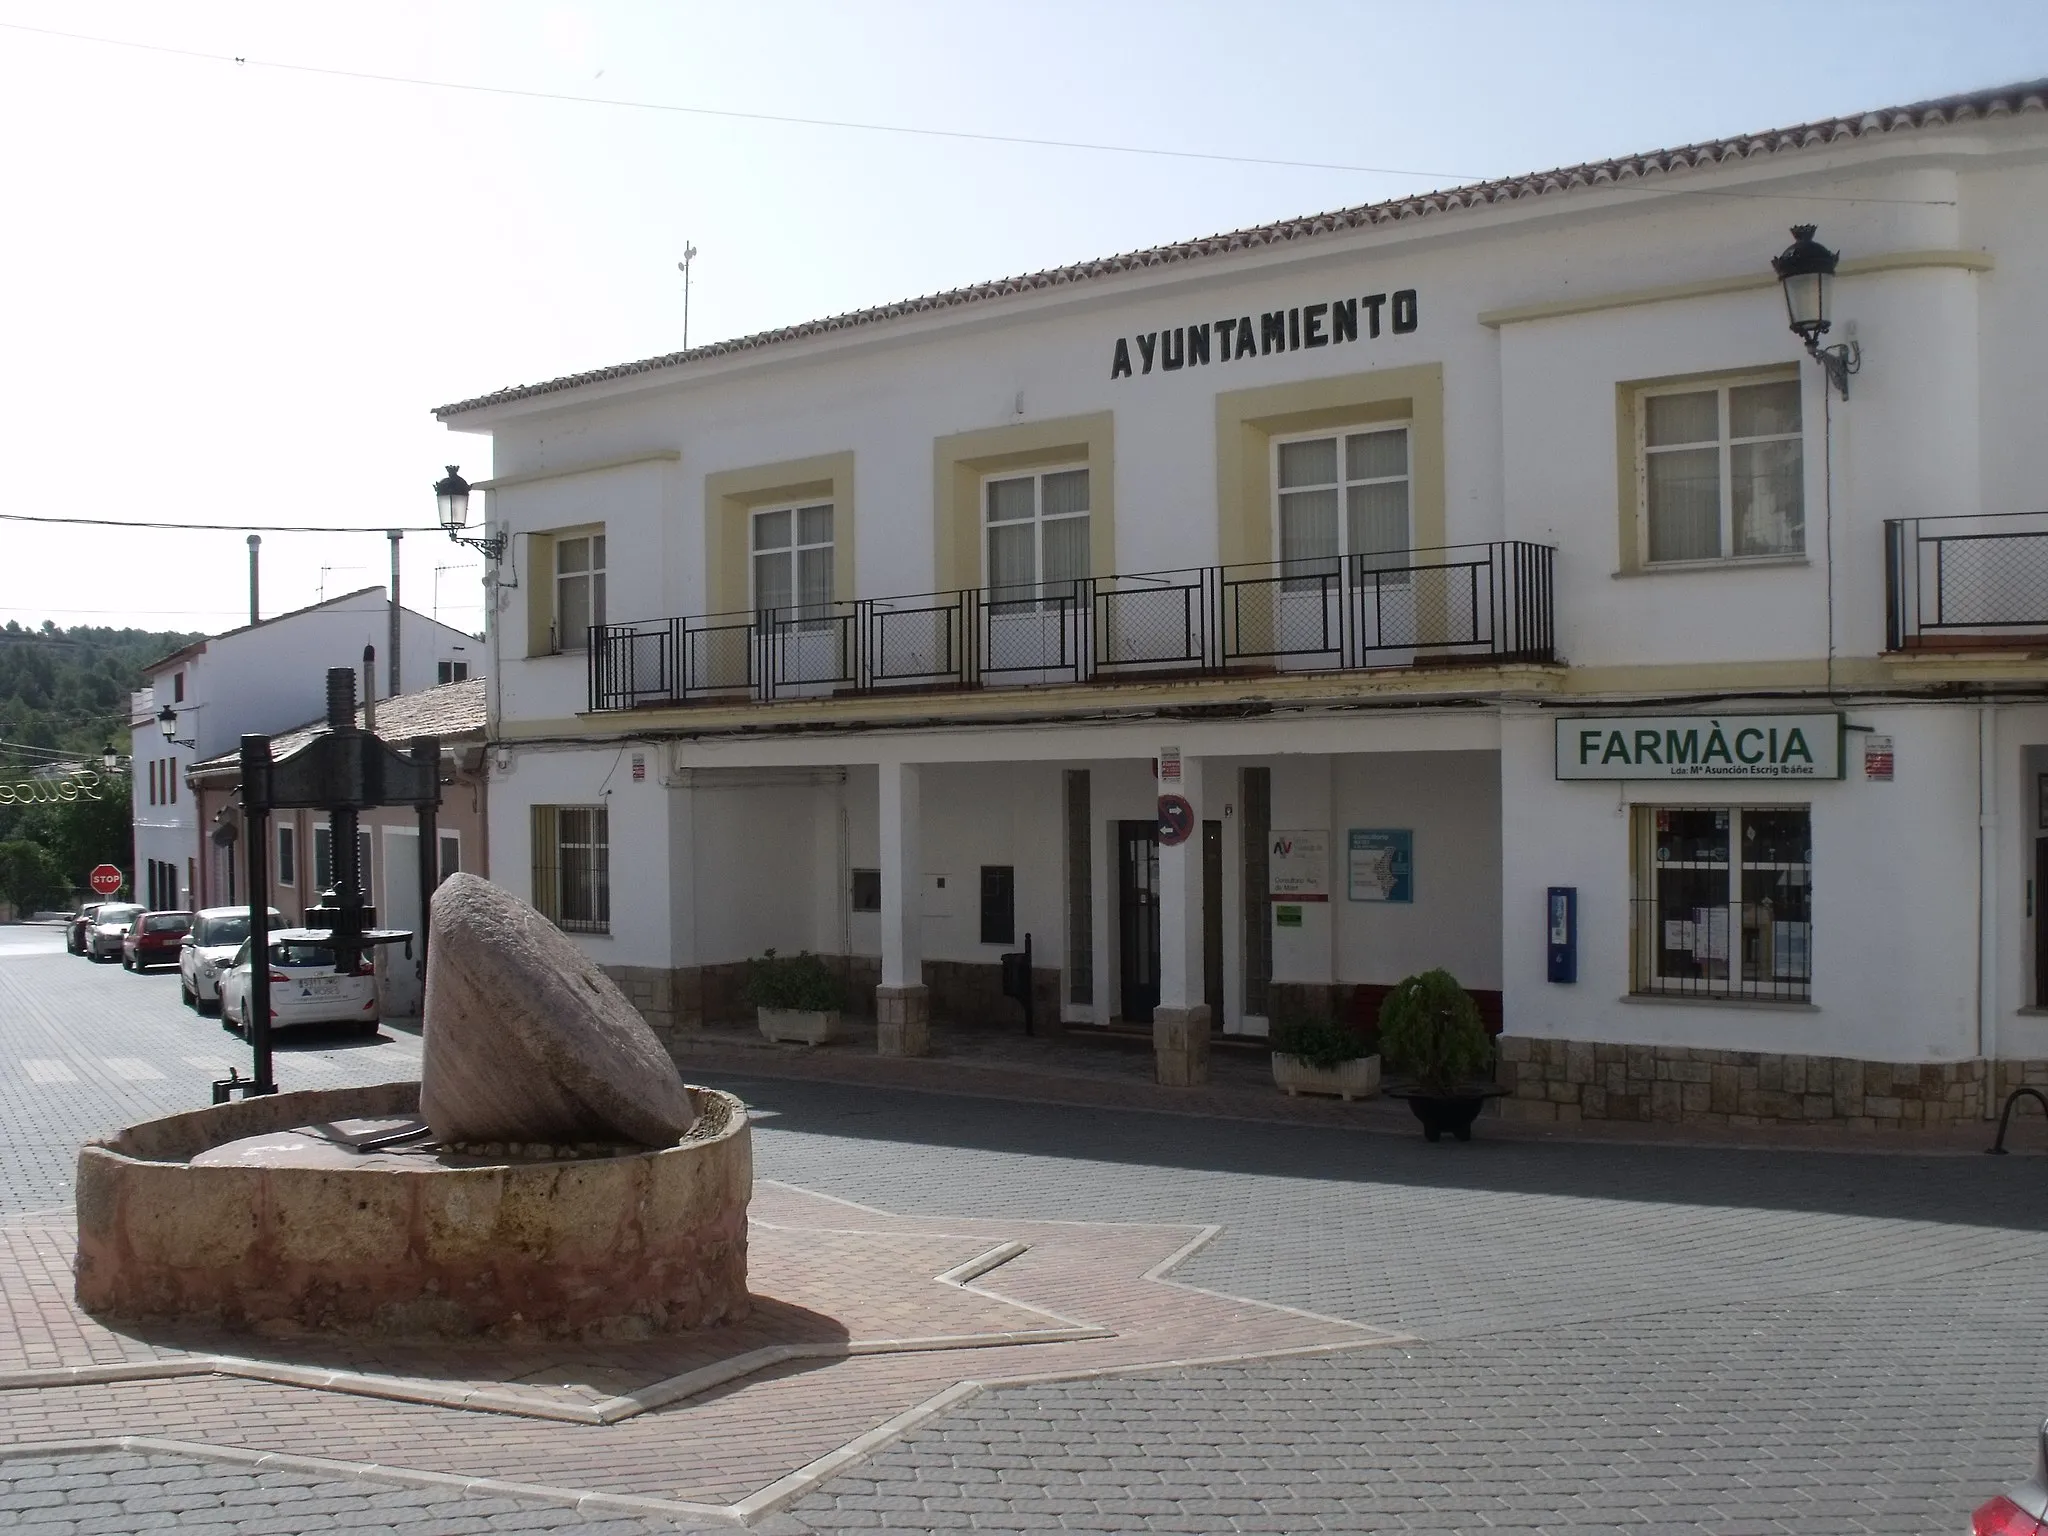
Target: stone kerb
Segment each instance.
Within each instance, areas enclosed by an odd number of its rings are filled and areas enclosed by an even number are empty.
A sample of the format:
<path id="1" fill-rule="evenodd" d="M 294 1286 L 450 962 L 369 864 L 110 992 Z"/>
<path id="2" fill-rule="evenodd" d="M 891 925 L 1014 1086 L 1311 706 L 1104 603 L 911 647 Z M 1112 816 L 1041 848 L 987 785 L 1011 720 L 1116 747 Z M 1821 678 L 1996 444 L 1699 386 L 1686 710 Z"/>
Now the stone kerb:
<path id="1" fill-rule="evenodd" d="M 752 1188 L 750 1132 L 741 1102 L 715 1090 L 691 1088 L 699 1123 L 679 1145 L 571 1160 L 369 1160 L 362 1166 L 192 1166 L 186 1159 L 231 1141 L 302 1126 L 415 1114 L 418 1084 L 388 1084 L 252 1099 L 139 1125 L 82 1148 L 78 1164 L 77 1301 L 102 1319 L 133 1324 L 177 1320 L 251 1331 L 632 1338 L 735 1320 L 746 1315 L 746 1211 Z"/>

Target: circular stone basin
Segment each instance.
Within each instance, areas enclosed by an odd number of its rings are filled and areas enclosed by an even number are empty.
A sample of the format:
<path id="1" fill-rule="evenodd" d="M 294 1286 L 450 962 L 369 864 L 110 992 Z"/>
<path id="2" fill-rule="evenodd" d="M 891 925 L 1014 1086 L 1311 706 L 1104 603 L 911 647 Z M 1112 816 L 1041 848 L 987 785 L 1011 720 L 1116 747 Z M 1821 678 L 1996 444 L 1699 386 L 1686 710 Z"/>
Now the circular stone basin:
<path id="1" fill-rule="evenodd" d="M 446 1150 L 414 1142 L 355 1152 L 347 1144 L 402 1130 L 417 1117 L 419 1084 L 399 1083 L 254 1098 L 139 1124 L 80 1150 L 76 1298 L 92 1314 L 116 1323 L 201 1322 L 244 1331 L 628 1339 L 728 1322 L 746 1315 L 746 1210 L 751 1191 L 751 1143 L 744 1107 L 732 1095 L 691 1086 L 698 1124 L 677 1146 L 654 1149 L 471 1147 Z"/>

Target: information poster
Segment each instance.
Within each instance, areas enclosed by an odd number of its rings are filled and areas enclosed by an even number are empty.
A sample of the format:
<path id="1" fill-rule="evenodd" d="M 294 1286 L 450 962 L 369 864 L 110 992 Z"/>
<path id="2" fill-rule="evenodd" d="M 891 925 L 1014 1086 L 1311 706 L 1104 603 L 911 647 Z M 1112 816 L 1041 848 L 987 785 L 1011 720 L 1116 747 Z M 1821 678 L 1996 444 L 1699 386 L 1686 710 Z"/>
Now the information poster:
<path id="1" fill-rule="evenodd" d="M 1413 832 L 1408 829 L 1353 829 L 1347 833 L 1348 897 L 1353 902 L 1413 903 Z"/>
<path id="2" fill-rule="evenodd" d="M 1329 898 L 1329 829 L 1276 829 L 1270 834 L 1268 888 L 1270 899 L 1277 902 L 1327 902 Z"/>

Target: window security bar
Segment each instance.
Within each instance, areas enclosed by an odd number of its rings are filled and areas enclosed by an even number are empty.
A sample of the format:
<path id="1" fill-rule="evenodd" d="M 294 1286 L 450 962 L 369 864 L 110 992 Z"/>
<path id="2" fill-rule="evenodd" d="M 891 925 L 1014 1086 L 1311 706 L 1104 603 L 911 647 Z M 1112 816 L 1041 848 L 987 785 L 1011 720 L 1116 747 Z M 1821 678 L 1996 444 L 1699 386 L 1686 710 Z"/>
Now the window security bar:
<path id="1" fill-rule="evenodd" d="M 1487 544 L 1048 581 L 1035 584 L 807 604 L 589 628 L 589 704 L 593 711 L 902 690 L 1074 684 L 1103 680 L 1265 671 L 1282 673 L 1554 659 L 1553 549 L 1506 540 Z"/>
<path id="2" fill-rule="evenodd" d="M 2017 513 L 1896 519 L 1885 522 L 1887 650 L 1927 648 L 1966 649 L 1974 645 L 2010 644 L 2016 634 L 2031 631 L 2048 632 L 2048 512 Z"/>

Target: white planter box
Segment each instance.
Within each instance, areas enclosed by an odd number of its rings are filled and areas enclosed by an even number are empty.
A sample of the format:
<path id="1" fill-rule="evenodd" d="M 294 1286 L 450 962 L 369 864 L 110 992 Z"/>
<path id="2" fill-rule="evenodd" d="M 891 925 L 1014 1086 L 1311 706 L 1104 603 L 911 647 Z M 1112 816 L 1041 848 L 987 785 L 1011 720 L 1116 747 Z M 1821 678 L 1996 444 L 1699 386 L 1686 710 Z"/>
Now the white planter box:
<path id="1" fill-rule="evenodd" d="M 1377 1096 L 1380 1087 L 1381 1059 L 1377 1054 L 1354 1059 L 1332 1069 L 1321 1069 L 1310 1066 L 1294 1056 L 1276 1052 L 1270 1056 L 1275 1083 L 1290 1097 L 1303 1093 L 1334 1095 L 1346 1101 Z"/>
<path id="2" fill-rule="evenodd" d="M 769 1041 L 790 1042 L 814 1045 L 825 1043 L 840 1037 L 840 1012 L 757 1008 L 757 1017 L 760 1033 Z"/>

